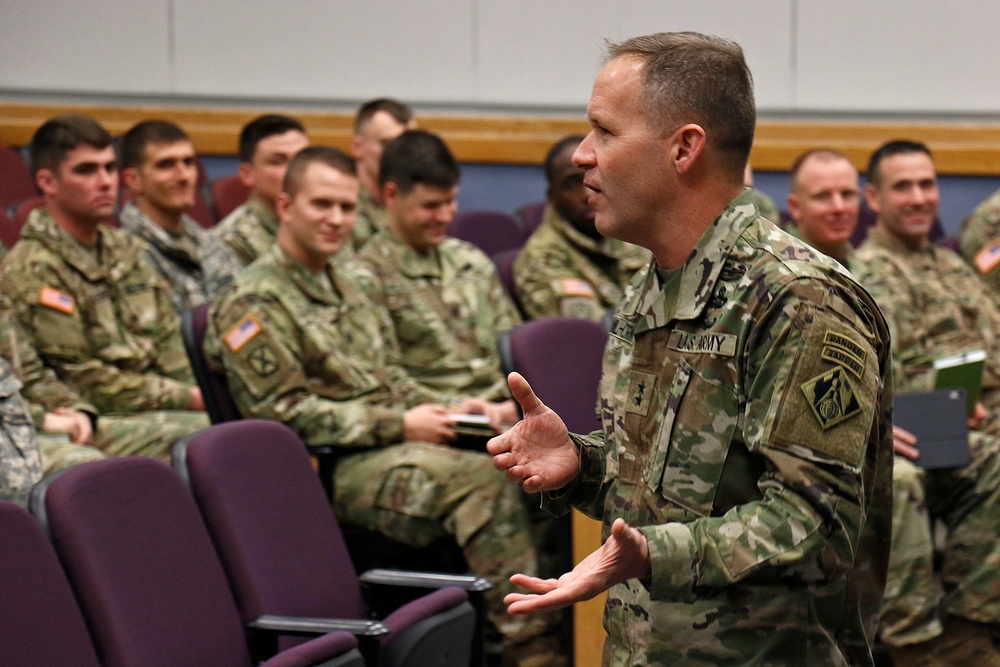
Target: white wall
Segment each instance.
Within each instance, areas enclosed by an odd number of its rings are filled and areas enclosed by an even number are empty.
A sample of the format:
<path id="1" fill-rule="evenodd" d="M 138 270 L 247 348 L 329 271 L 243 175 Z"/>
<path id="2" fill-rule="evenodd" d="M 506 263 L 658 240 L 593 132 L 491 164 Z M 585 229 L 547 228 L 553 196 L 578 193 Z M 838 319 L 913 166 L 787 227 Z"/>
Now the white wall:
<path id="1" fill-rule="evenodd" d="M 579 110 L 585 106 L 605 38 L 618 39 L 646 32 L 689 29 L 729 36 L 743 45 L 756 81 L 759 108 L 766 113 L 982 114 L 1000 117 L 1000 57 L 995 34 L 1000 23 L 1000 4 L 992 0 L 939 1 L 921 0 L 351 0 L 0 0 L 0 99 L 36 95 L 53 97 L 90 94 L 118 99 L 201 98 L 207 101 L 310 101 L 349 106 L 373 96 L 392 95 L 412 103 L 459 109 Z"/>

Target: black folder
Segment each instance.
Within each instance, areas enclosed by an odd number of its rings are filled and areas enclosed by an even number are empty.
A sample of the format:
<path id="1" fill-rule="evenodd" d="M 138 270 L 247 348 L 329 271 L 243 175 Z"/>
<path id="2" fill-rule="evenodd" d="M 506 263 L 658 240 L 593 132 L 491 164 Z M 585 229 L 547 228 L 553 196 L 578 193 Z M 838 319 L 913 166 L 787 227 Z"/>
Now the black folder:
<path id="1" fill-rule="evenodd" d="M 895 396 L 893 406 L 894 424 L 914 434 L 917 438 L 917 448 L 920 454 L 915 463 L 924 469 L 952 468 L 964 466 L 970 462 L 969 441 L 965 391 L 959 388 L 953 388 L 924 393 L 901 394 Z"/>

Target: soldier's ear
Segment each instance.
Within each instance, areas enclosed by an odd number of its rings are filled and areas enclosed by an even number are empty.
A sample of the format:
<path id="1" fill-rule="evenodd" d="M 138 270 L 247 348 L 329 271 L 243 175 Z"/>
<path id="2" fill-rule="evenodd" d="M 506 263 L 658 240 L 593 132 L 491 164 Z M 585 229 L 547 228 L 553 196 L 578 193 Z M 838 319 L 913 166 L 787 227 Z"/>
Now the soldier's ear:
<path id="1" fill-rule="evenodd" d="M 238 175 L 242 183 L 248 188 L 253 189 L 255 184 L 252 165 L 247 162 L 240 162 L 238 168 Z"/>
<path id="2" fill-rule="evenodd" d="M 292 199 L 287 192 L 283 191 L 278 194 L 278 195 L 275 201 L 276 212 L 280 221 L 284 221 L 287 217 L 291 204 Z"/>
<path id="3" fill-rule="evenodd" d="M 704 129 L 697 124 L 689 123 L 677 129 L 670 138 L 670 157 L 677 172 L 682 174 L 691 170 L 698 161 L 701 154 L 705 151 L 707 144 L 707 138 Z"/>
<path id="4" fill-rule="evenodd" d="M 125 186 L 133 193 L 138 192 L 141 188 L 142 179 L 138 169 L 134 167 L 129 167 L 121 170 L 121 179 Z"/>
<path id="5" fill-rule="evenodd" d="M 35 175 L 35 181 L 37 186 L 43 194 L 51 196 L 55 194 L 56 184 L 56 177 L 53 171 L 47 168 L 42 168 L 37 171 Z"/>
<path id="6" fill-rule="evenodd" d="M 390 199 L 392 202 L 392 206 L 394 206 L 399 196 L 399 186 L 394 182 L 390 181 L 382 186 L 382 199 L 386 206 L 389 206 Z"/>

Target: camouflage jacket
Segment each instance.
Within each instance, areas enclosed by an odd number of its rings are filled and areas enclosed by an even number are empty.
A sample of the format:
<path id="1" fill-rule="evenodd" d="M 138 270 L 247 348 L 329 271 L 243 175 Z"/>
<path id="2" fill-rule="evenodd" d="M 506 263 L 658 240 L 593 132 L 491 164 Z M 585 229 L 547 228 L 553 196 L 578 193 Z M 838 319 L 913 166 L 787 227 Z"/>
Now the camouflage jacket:
<path id="1" fill-rule="evenodd" d="M 0 290 L 10 298 L 0 316 L 16 317 L 32 348 L 61 381 L 103 412 L 187 409 L 194 380 L 181 339 L 178 318 L 171 305 L 165 283 L 141 257 L 146 244 L 104 224 L 99 227 L 97 248 L 82 246 L 52 220 L 43 208 L 30 215 L 18 244 L 0 263 Z"/>
<path id="2" fill-rule="evenodd" d="M 979 273 L 986 282 L 1000 294 L 1000 189 L 986 200 L 977 206 L 969 216 L 964 220 L 959 233 L 960 253 Z M 998 299 L 995 293 L 992 298 Z"/>
<path id="3" fill-rule="evenodd" d="M 31 487 L 42 478 L 42 462 L 31 418 L 28 413 L 27 406 L 18 391 L 22 385 L 6 361 L 0 358 L 0 499 L 11 500 L 27 507 Z"/>
<path id="4" fill-rule="evenodd" d="M 45 365 L 23 331 L 17 317 L 0 317 L 0 357 L 10 361 L 10 366 L 22 383 L 21 394 L 28 403 L 30 415 L 37 430 L 41 430 L 44 422 L 44 415 L 58 407 L 65 407 L 82 411 L 96 416 L 97 412 L 96 408 L 82 399 L 80 395 L 57 378 L 52 368 Z M 6 298 L 0 295 L 0 312 L 12 312 Z"/>
<path id="5" fill-rule="evenodd" d="M 232 249 L 242 266 L 246 266 L 267 252 L 275 240 L 279 223 L 277 217 L 257 198 L 251 197 L 248 201 L 235 209 L 212 230 L 213 234 Z"/>
<path id="6" fill-rule="evenodd" d="M 1000 395 L 1000 348 L 997 337 L 1000 333 L 1000 314 L 988 290 L 973 270 L 955 253 L 945 248 L 930 246 L 921 250 L 913 250 L 880 229 L 873 228 L 853 259 L 851 267 L 858 280 L 869 290 L 880 306 L 890 325 L 894 366 L 895 390 L 900 393 L 933 390 L 935 373 L 932 364 L 935 359 L 981 348 L 988 353 L 982 382 L 985 404 L 992 405 Z"/>
<path id="7" fill-rule="evenodd" d="M 171 301 L 176 311 L 180 313 L 206 301 L 209 293 L 206 283 L 206 272 L 202 270 L 205 259 L 204 247 L 208 234 L 200 225 L 187 215 L 182 218 L 183 232 L 180 236 L 172 234 L 145 215 L 132 200 L 122 208 L 119 218 L 123 230 L 146 241 L 148 246 L 144 254 L 145 259 L 169 285 Z"/>
<path id="8" fill-rule="evenodd" d="M 403 441 L 403 414 L 406 408 L 441 398 L 410 379 L 399 364 L 399 356 L 388 319 L 346 275 L 349 269 L 326 268 L 328 283 L 289 256 L 276 244 L 270 252 L 249 267 L 211 308 L 205 348 L 211 362 L 226 373 L 235 402 L 244 416 L 278 420 L 291 426 L 308 444 L 364 448 Z"/>
<path id="9" fill-rule="evenodd" d="M 411 377 L 437 392 L 495 400 L 509 398 L 506 380 L 500 369 L 497 342 L 499 335 L 520 323 L 519 317 L 497 275 L 491 260 L 479 249 L 461 240 L 448 238 L 424 257 L 412 250 L 394 234 L 387 230 L 378 234 L 358 257 L 358 261 L 370 272 L 365 283 L 374 302 L 383 304 L 389 312 L 401 351 L 403 366 Z"/>
<path id="10" fill-rule="evenodd" d="M 379 231 L 385 229 L 386 209 L 374 201 L 372 193 L 362 184 L 359 190 L 359 196 L 356 219 L 352 233 L 352 246 L 354 251 L 359 252 L 366 243 Z"/>
<path id="11" fill-rule="evenodd" d="M 557 316 L 579 317 L 599 322 L 621 299 L 623 290 L 637 270 L 649 262 L 651 257 L 649 251 L 616 239 L 604 238 L 596 240 L 577 230 L 549 205 L 545 209 L 542 222 L 519 253 L 513 267 L 516 292 L 527 316 L 533 319 Z"/>
<path id="12" fill-rule="evenodd" d="M 688 261 L 665 287 L 655 265 L 637 275 L 616 314 L 605 356 L 599 408 L 604 431 L 574 438 L 581 450 L 581 473 L 562 498 L 604 521 L 605 538 L 615 518 L 622 517 L 644 532 L 650 549 L 651 575 L 646 581 L 630 580 L 611 588 L 605 611 L 606 665 L 816 665 L 872 664 L 871 649 L 886 574 L 891 526 L 891 370 L 887 328 L 874 302 L 840 267 L 761 219 L 745 194 L 736 198 L 700 239 Z"/>

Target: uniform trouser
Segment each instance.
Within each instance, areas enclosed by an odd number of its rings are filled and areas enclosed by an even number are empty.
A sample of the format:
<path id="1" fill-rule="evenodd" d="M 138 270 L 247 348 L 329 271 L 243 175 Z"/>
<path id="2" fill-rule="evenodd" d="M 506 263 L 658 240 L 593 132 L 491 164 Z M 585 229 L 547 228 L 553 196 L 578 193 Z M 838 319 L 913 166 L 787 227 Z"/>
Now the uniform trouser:
<path id="1" fill-rule="evenodd" d="M 396 541 L 413 546 L 424 546 L 445 536 L 451 536 L 461 548 L 472 572 L 489 580 L 495 586 L 487 595 L 491 619 L 508 644 L 521 643 L 552 629 L 553 617 L 545 615 L 513 616 L 507 614 L 501 599 L 514 589 L 508 579 L 514 573 L 537 574 L 537 560 L 528 516 L 521 499 L 521 491 L 494 468 L 489 455 L 424 443 L 405 443 L 348 456 L 338 462 L 335 474 L 334 510 L 340 520 L 379 532 Z"/>
<path id="2" fill-rule="evenodd" d="M 77 464 L 110 456 L 143 455 L 169 462 L 173 445 L 182 438 L 208 426 L 209 422 L 206 413 L 191 411 L 148 411 L 132 414 L 113 414 L 101 416 L 98 421 L 98 429 L 93 438 L 93 447 L 74 444 L 61 434 L 39 434 L 39 442 L 45 474 Z"/>
<path id="3" fill-rule="evenodd" d="M 973 431 L 970 435 L 971 463 L 961 468 L 922 471 L 897 457 L 894 472 L 893 535 L 886 592 L 881 619 L 883 639 L 891 645 L 900 645 L 932 638 L 941 632 L 939 611 L 974 621 L 993 624 L 1000 623 L 1000 504 L 1000 438 Z M 940 589 L 935 582 L 932 567 L 933 551 L 929 521 L 934 518 L 940 519 L 947 529 Z M 943 588 L 943 606 L 939 604 Z"/>

